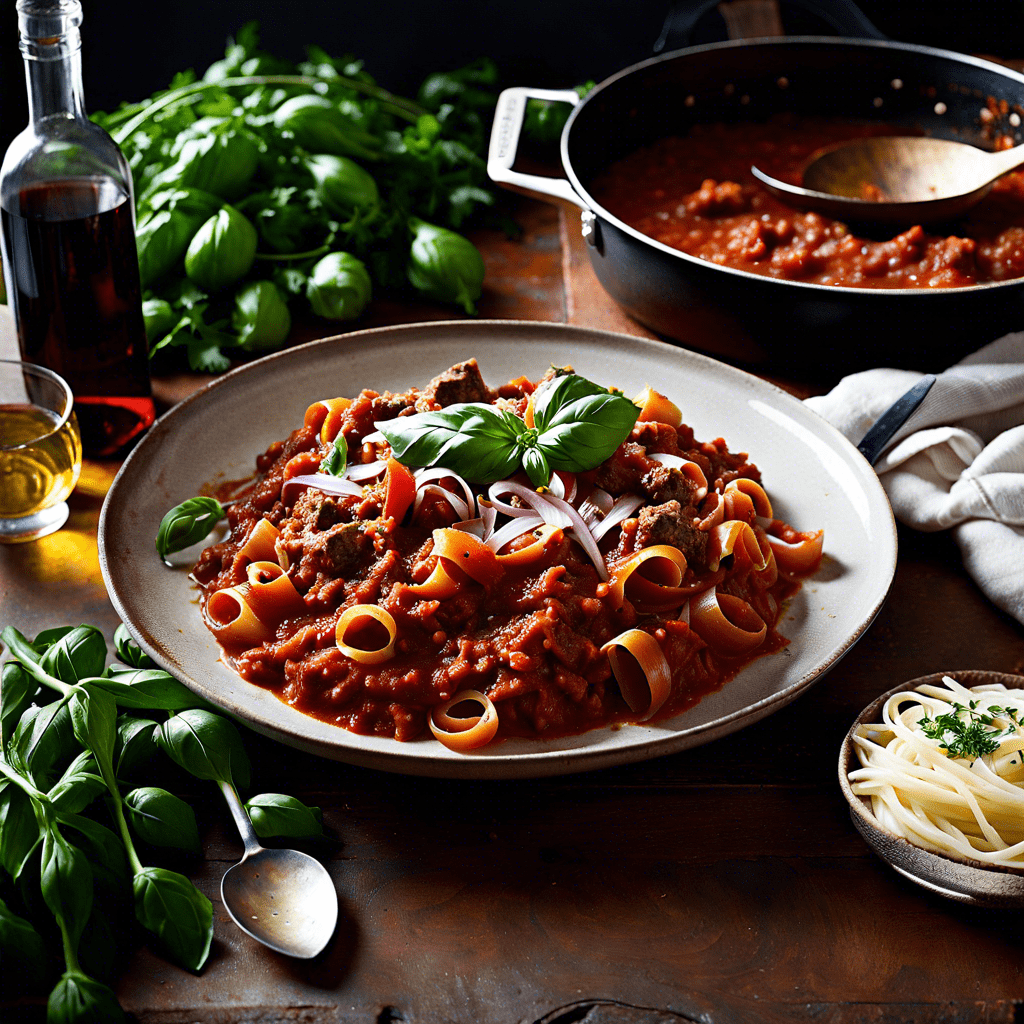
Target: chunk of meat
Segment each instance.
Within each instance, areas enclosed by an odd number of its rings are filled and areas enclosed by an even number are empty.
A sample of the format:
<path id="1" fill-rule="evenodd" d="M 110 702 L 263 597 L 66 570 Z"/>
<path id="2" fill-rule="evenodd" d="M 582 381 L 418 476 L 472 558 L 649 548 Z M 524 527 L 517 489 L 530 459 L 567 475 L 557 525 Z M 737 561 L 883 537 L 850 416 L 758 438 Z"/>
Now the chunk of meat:
<path id="1" fill-rule="evenodd" d="M 637 549 L 659 544 L 666 544 L 678 548 L 685 556 L 690 567 L 702 568 L 706 562 L 707 534 L 694 526 L 694 509 L 684 509 L 677 500 L 672 500 L 663 504 L 644 507 L 639 511 L 635 542 Z"/>
<path id="2" fill-rule="evenodd" d="M 424 390 L 423 395 L 443 407 L 461 403 L 490 403 L 494 396 L 483 380 L 476 359 L 471 359 L 451 367 L 433 379 Z"/>
<path id="3" fill-rule="evenodd" d="M 372 553 L 372 541 L 365 535 L 362 523 L 340 523 L 321 533 L 314 534 L 309 537 L 306 544 L 304 562 L 308 558 L 317 569 L 333 577 L 351 577 L 368 555 Z"/>

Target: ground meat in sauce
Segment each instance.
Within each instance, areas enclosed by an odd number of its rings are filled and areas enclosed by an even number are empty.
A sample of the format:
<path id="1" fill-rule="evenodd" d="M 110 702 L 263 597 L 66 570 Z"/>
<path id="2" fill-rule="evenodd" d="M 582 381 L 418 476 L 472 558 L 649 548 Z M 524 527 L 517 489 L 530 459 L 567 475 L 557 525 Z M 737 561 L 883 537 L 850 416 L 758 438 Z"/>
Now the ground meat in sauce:
<path id="1" fill-rule="evenodd" d="M 943 234 L 928 233 L 919 224 L 888 238 L 860 236 L 841 222 L 790 207 L 764 189 L 750 173 L 752 163 L 776 178 L 800 185 L 802 167 L 816 150 L 835 143 L 873 135 L 900 134 L 903 130 L 880 124 L 852 124 L 794 115 L 778 115 L 765 124 L 696 124 L 685 138 L 666 138 L 617 162 L 594 186 L 595 197 L 616 217 L 658 241 L 709 262 L 767 276 L 821 284 L 863 288 L 948 288 L 1024 277 L 1024 171 L 1005 175 L 965 218 Z"/>
<path id="2" fill-rule="evenodd" d="M 233 540 L 205 550 L 195 573 L 207 593 L 245 581 L 245 561 L 235 555 L 261 516 L 277 525 L 290 579 L 303 599 L 304 611 L 280 623 L 273 639 L 252 648 L 226 651 L 240 674 L 308 714 L 360 733 L 410 739 L 423 734 L 429 709 L 467 688 L 485 690 L 498 707 L 502 736 L 559 736 L 630 718 L 600 646 L 626 629 L 639 627 L 655 633 L 673 668 L 673 692 L 663 714 L 675 714 L 723 684 L 744 663 L 718 658 L 689 626 L 665 613 L 640 613 L 629 600 L 617 607 L 581 546 L 563 531 L 549 534 L 539 559 L 522 567 L 510 564 L 486 586 L 466 577 L 456 594 L 444 600 L 421 598 L 411 586 L 425 582 L 437 564 L 431 531 L 456 521 L 450 504 L 436 498 L 423 504 L 414 523 L 382 520 L 383 485 L 367 484 L 363 496 L 330 497 L 310 487 L 284 505 L 279 499 L 287 464 L 314 473 L 323 453 L 316 431 L 304 427 L 257 459 L 260 474 L 247 495 L 229 511 Z M 640 421 L 610 459 L 591 472 L 576 474 L 581 494 L 600 486 L 613 496 L 637 493 L 648 503 L 608 535 L 604 544 L 610 562 L 652 544 L 671 544 L 684 552 L 688 565 L 684 584 L 694 583 L 705 570 L 706 534 L 695 527 L 701 496 L 690 478 L 648 456 L 656 452 L 696 461 L 714 490 L 738 476 L 760 479 L 745 453 L 731 453 L 722 439 L 699 443 L 689 427 Z M 437 376 L 425 389 L 396 394 L 364 391 L 343 411 L 340 435 L 348 442 L 350 462 L 372 462 L 381 452 L 361 441 L 378 419 L 462 401 L 500 401 L 521 416 L 536 385 L 522 378 L 494 391 L 486 387 L 474 359 Z M 399 635 L 393 659 L 375 666 L 352 661 L 337 648 L 333 629 L 341 609 L 355 603 L 376 603 L 394 616 Z M 795 587 L 782 579 L 769 583 L 751 572 L 730 580 L 733 591 L 769 616 L 768 640 L 758 654 L 777 650 L 786 643 L 774 628 L 780 603 Z M 535 542 L 528 533 L 509 544 L 510 552 Z"/>
<path id="3" fill-rule="evenodd" d="M 458 403 L 490 403 L 493 399 L 494 395 L 484 382 L 476 360 L 472 359 L 456 365 L 433 379 L 424 390 L 423 395 L 443 408 Z"/>

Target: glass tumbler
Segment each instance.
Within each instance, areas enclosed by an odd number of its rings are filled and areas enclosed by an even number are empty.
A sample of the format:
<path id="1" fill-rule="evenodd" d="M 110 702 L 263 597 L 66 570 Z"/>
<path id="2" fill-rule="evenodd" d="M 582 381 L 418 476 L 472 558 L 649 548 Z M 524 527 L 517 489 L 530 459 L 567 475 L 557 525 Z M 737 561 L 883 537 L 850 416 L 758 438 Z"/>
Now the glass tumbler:
<path id="1" fill-rule="evenodd" d="M 0 360 L 0 543 L 17 543 L 42 537 L 60 528 L 68 518 L 66 499 L 74 488 L 82 468 L 82 443 L 70 388 L 60 376 L 46 368 L 15 360 Z"/>

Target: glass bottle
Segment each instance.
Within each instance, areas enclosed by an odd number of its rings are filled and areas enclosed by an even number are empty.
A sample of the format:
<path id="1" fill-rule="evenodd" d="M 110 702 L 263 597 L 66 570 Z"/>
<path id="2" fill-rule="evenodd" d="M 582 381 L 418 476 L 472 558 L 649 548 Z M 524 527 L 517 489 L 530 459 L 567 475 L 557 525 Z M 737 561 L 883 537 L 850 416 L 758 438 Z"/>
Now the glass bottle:
<path id="1" fill-rule="evenodd" d="M 83 17 L 80 0 L 19 0 L 17 7 L 28 90 L 29 126 L 11 142 L 0 170 L 0 214 L 2 218 L 4 271 L 9 303 L 15 315 L 22 358 L 53 369 L 72 386 L 86 454 L 101 458 L 123 454 L 154 421 L 137 257 L 131 171 L 110 135 L 86 118 L 83 101 L 79 26 Z"/>

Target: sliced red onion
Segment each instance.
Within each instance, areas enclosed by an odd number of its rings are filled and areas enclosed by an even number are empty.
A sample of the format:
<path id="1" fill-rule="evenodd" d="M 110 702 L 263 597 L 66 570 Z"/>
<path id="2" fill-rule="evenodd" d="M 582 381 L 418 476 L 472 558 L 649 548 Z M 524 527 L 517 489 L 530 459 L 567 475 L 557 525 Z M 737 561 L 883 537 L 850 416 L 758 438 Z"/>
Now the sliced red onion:
<path id="1" fill-rule="evenodd" d="M 610 578 L 603 556 L 598 547 L 596 539 L 576 509 L 566 502 L 547 494 L 537 496 L 542 497 L 552 504 L 556 510 L 562 512 L 570 521 L 575 539 L 579 542 L 593 562 L 601 580 L 606 581 Z"/>
<path id="2" fill-rule="evenodd" d="M 602 520 L 591 528 L 592 536 L 599 542 L 607 532 L 630 516 L 644 504 L 644 498 L 637 495 L 623 495 L 617 500 Z"/>
<path id="3" fill-rule="evenodd" d="M 496 553 L 506 544 L 518 537 L 543 525 L 545 520 L 538 516 L 529 516 L 513 519 L 491 535 L 486 541 L 487 546 Z"/>
<path id="4" fill-rule="evenodd" d="M 547 486 L 551 493 L 556 497 L 571 503 L 576 498 L 577 488 L 577 480 L 575 474 L 567 472 L 554 471 Z"/>
<path id="5" fill-rule="evenodd" d="M 530 515 L 540 515 L 545 521 L 554 526 L 565 529 L 572 525 L 572 520 L 559 512 L 552 502 L 561 500 L 547 494 L 543 494 L 529 487 L 512 480 L 503 480 L 490 485 L 488 496 L 493 506 L 497 511 L 515 518 Z M 526 508 L 519 507 L 503 502 L 499 496 L 504 494 L 512 494 L 530 507 Z M 579 516 L 574 508 L 573 513 Z"/>
<path id="6" fill-rule="evenodd" d="M 414 478 L 418 487 L 422 484 L 431 481 L 438 481 L 449 478 L 455 481 L 462 490 L 469 510 L 474 510 L 476 502 L 473 490 L 467 481 L 459 475 L 447 469 L 436 467 L 418 469 L 414 471 Z"/>
<path id="7" fill-rule="evenodd" d="M 471 534 L 484 541 L 486 527 L 483 518 L 478 518 L 462 520 L 453 524 L 452 528 L 464 532 Z"/>
<path id="8" fill-rule="evenodd" d="M 429 495 L 437 495 L 447 502 L 455 513 L 458 521 L 465 521 L 470 519 L 470 510 L 461 497 L 438 485 L 432 484 L 427 484 L 417 489 L 412 515 L 414 519 L 419 511 L 425 497 Z"/>
<path id="9" fill-rule="evenodd" d="M 579 510 L 585 521 L 592 526 L 600 522 L 603 517 L 611 510 L 615 503 L 615 498 L 608 492 L 600 488 L 595 487 L 579 506 Z"/>
<path id="10" fill-rule="evenodd" d="M 363 497 L 363 487 L 355 482 L 344 478 L 335 477 L 331 475 L 318 473 L 299 475 L 291 478 L 284 482 L 281 493 L 281 501 L 287 504 L 290 490 L 311 487 L 331 496 L 348 496 Z"/>
<path id="11" fill-rule="evenodd" d="M 351 465 L 346 469 L 345 477 L 351 480 L 360 482 L 373 479 L 381 475 L 385 470 L 387 465 L 385 461 L 379 460 L 371 463 Z"/>

